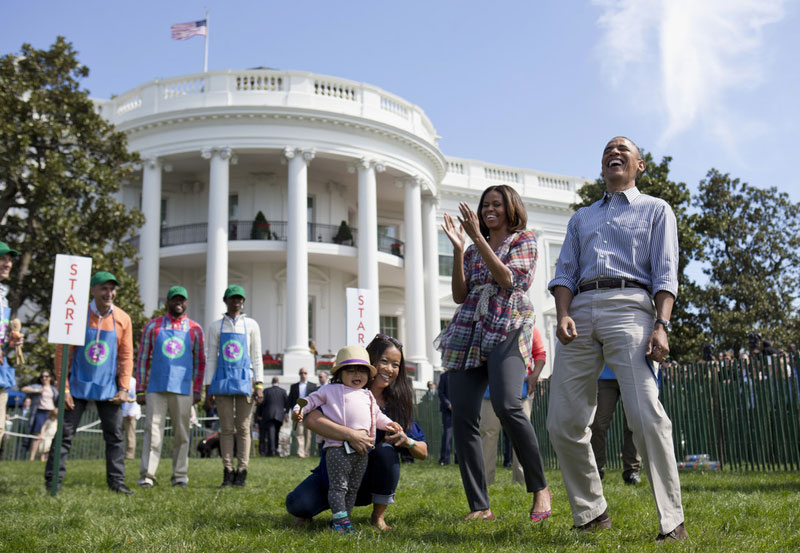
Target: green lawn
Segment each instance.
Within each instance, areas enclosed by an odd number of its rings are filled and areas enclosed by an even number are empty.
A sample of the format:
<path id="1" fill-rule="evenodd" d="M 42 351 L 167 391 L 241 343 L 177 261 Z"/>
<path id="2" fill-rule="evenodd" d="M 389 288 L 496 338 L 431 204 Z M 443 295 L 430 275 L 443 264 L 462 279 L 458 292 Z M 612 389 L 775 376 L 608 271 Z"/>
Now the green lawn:
<path id="1" fill-rule="evenodd" d="M 359 534 L 339 537 L 327 529 L 328 515 L 324 514 L 309 528 L 295 529 L 284 507 L 284 497 L 314 466 L 315 460 L 253 458 L 246 489 L 216 490 L 222 475 L 220 459 L 190 459 L 190 483 L 187 489 L 173 489 L 168 485 L 171 460 L 163 459 L 158 476 L 168 483 L 146 491 L 135 488 L 138 461 L 127 462 L 127 484 L 137 492 L 132 498 L 115 494 L 105 488 L 104 461 L 70 461 L 63 489 L 55 500 L 44 492 L 42 463 L 0 462 L 0 551 L 29 552 L 144 551 L 151 552 L 216 551 L 228 553 L 243 551 L 364 551 L 527 551 L 660 551 L 653 541 L 657 532 L 655 509 L 648 486 L 625 487 L 618 474 L 608 474 L 606 488 L 614 529 L 593 535 L 578 535 L 571 531 L 572 520 L 559 472 L 547 473 L 554 493 L 554 515 L 533 528 L 527 518 L 531 497 L 510 481 L 510 471 L 498 467 L 498 482 L 490 489 L 496 522 L 462 522 L 467 509 L 456 466 L 440 467 L 430 462 L 404 466 L 396 503 L 388 508 L 387 522 L 395 528 L 392 532 L 374 532 L 368 524 L 370 508 L 356 508 L 353 519 Z M 670 551 L 727 552 L 800 551 L 800 476 L 796 473 L 682 473 L 683 492 L 690 542 L 668 545 Z"/>

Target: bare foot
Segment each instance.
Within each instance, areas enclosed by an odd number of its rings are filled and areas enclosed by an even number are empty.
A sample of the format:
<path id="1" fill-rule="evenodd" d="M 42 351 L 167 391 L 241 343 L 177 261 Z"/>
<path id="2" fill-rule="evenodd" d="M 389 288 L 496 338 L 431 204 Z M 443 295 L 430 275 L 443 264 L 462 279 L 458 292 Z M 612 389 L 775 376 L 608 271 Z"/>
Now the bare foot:
<path id="1" fill-rule="evenodd" d="M 384 516 L 376 517 L 372 516 L 371 519 L 371 525 L 379 529 L 380 530 L 385 531 L 392 530 L 391 526 L 387 525 L 383 517 Z"/>
<path id="2" fill-rule="evenodd" d="M 530 511 L 540 513 L 552 510 L 551 509 L 552 495 L 548 488 L 544 488 L 544 489 L 534 492 L 532 510 Z"/>
<path id="3" fill-rule="evenodd" d="M 490 509 L 485 510 L 471 511 L 465 518 L 464 521 L 477 520 L 494 520 L 494 516 Z"/>
<path id="4" fill-rule="evenodd" d="M 311 519 L 309 519 L 298 517 L 294 517 L 293 521 L 292 523 L 294 527 L 299 528 L 303 528 L 308 527 L 311 523 Z"/>

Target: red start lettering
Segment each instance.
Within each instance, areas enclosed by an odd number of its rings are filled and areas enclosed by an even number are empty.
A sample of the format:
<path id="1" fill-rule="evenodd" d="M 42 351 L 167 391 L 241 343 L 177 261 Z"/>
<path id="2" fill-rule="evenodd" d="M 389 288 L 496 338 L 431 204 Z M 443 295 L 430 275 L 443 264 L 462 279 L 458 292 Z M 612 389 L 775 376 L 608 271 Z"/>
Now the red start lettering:
<path id="1" fill-rule="evenodd" d="M 77 303 L 71 293 L 65 302 L 65 305 L 69 305 L 70 303 L 73 305 L 77 305 Z"/>
<path id="2" fill-rule="evenodd" d="M 365 342 L 365 337 L 363 333 L 359 333 L 358 336 L 358 343 L 360 344 L 364 344 Z"/>
<path id="3" fill-rule="evenodd" d="M 366 329 L 363 323 L 364 322 L 359 322 L 359 324 L 357 328 L 357 330 L 363 330 L 365 331 Z"/>
<path id="4" fill-rule="evenodd" d="M 74 276 L 78 274 L 77 264 L 74 264 L 74 263 L 70 265 L 70 275 Z"/>
<path id="5" fill-rule="evenodd" d="M 364 305 L 365 303 L 364 297 L 363 295 L 359 295 L 358 298 L 358 304 L 360 305 Z"/>
<path id="6" fill-rule="evenodd" d="M 66 314 L 65 318 L 67 319 L 74 320 L 74 309 L 70 308 L 66 308 Z"/>
<path id="7" fill-rule="evenodd" d="M 70 332 L 70 329 L 73 323 L 65 323 L 66 328 L 66 332 L 68 336 Z"/>

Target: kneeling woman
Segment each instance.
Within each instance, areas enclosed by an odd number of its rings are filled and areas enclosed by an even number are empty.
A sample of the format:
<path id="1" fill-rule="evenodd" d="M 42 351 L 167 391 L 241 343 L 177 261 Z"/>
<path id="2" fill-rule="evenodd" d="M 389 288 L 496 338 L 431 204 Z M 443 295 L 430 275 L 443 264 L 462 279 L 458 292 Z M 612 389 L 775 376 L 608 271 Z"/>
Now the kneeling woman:
<path id="1" fill-rule="evenodd" d="M 407 448 L 413 457 L 423 460 L 427 457 L 427 445 L 424 434 L 412 417 L 413 391 L 406 373 L 401 343 L 392 337 L 380 334 L 367 346 L 371 364 L 377 369 L 377 375 L 368 386 L 378 405 L 387 416 L 401 425 L 406 430 L 388 435 L 381 431 L 377 432 L 374 447 L 366 432 L 356 431 L 334 423 L 317 410 L 308 414 L 304 419 L 307 426 L 325 439 L 346 441 L 361 454 L 369 451 L 368 468 L 360 486 L 356 502 L 357 507 L 373 503 L 371 523 L 380 529 L 392 529 L 385 523 L 384 514 L 388 504 L 393 503 L 395 491 L 400 477 L 399 448 Z M 326 462 L 323 448 L 320 463 L 304 481 L 297 486 L 286 498 L 287 511 L 295 517 L 297 522 L 303 522 L 328 509 L 328 480 Z"/>

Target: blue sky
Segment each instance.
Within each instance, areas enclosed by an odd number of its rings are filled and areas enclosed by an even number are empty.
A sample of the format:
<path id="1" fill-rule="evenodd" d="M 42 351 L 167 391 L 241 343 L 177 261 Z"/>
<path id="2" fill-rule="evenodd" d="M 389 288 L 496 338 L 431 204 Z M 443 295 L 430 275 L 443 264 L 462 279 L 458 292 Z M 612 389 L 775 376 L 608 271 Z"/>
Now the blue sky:
<path id="1" fill-rule="evenodd" d="M 317 1 L 142 1 L 137 2 L 28 0 L 0 4 L 0 53 L 16 52 L 24 41 L 45 49 L 60 33 L 70 40 L 92 73 L 84 84 L 95 98 L 122 93 L 149 80 L 202 71 L 203 40 L 171 41 L 169 25 L 202 18 L 206 7 L 211 10 L 209 70 L 265 66 L 326 74 L 372 83 L 423 107 L 442 137 L 439 147 L 448 155 L 589 178 L 598 176 L 601 149 L 612 135 L 628 135 L 658 158 L 673 156 L 672 176 L 694 188 L 712 166 L 761 187 L 776 186 L 799 202 L 800 74 L 795 54 L 800 51 L 798 0 L 531 0 L 486 2 L 435 0 L 321 2 Z"/>

